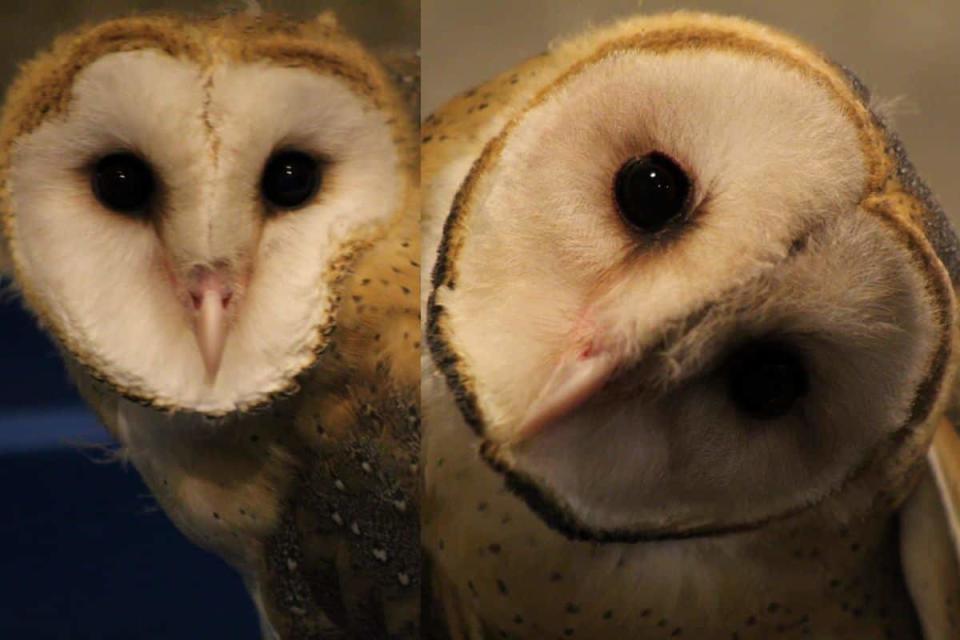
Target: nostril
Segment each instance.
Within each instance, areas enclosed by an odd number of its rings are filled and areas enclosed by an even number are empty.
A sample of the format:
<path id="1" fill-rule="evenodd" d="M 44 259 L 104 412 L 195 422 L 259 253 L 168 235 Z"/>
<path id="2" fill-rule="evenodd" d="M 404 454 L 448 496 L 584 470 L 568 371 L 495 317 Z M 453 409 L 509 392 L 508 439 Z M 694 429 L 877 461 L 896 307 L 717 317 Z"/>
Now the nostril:
<path id="1" fill-rule="evenodd" d="M 198 266 L 193 268 L 185 279 L 185 287 L 194 311 L 200 311 L 205 305 L 214 304 L 219 301 L 222 309 L 226 310 L 232 302 L 234 293 L 230 274 L 225 270 Z"/>
<path id="2" fill-rule="evenodd" d="M 228 309 L 233 297 L 233 292 L 228 290 L 222 290 L 218 291 L 215 289 L 207 287 L 193 288 L 188 291 L 190 300 L 195 311 L 199 311 L 207 298 L 212 298 L 214 294 L 220 299 L 222 309 Z"/>

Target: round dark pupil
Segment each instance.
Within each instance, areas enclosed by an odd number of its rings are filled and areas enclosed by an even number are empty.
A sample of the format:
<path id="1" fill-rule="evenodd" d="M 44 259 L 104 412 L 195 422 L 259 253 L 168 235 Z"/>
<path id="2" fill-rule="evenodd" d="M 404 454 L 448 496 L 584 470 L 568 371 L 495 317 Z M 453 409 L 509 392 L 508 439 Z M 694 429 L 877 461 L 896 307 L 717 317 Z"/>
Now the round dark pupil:
<path id="1" fill-rule="evenodd" d="M 320 179 L 316 160 L 309 155 L 301 152 L 282 152 L 272 157 L 266 165 L 262 180 L 262 189 L 264 196 L 270 203 L 283 208 L 291 208 L 301 206 L 314 195 L 319 185 Z"/>
<path id="2" fill-rule="evenodd" d="M 780 417 L 788 413 L 799 399 L 807 393 L 809 385 L 807 373 L 800 356 L 788 346 L 773 342 L 762 342 L 746 346 L 732 357 L 729 375 L 729 395 L 736 408 L 752 418 L 766 420 Z"/>
<path id="3" fill-rule="evenodd" d="M 690 185 L 688 177 L 675 162 L 663 154 L 652 153 L 645 156 L 631 159 L 620 168 L 615 180 L 615 195 L 620 212 L 625 221 L 632 226 L 645 232 L 656 232 L 663 228 L 670 222 L 685 213 Z"/>
<path id="4" fill-rule="evenodd" d="M 146 207 L 154 191 L 154 182 L 151 170 L 143 160 L 131 153 L 116 153 L 104 157 L 97 162 L 92 181 L 94 194 L 102 204 L 113 210 L 123 212 L 141 211 Z"/>

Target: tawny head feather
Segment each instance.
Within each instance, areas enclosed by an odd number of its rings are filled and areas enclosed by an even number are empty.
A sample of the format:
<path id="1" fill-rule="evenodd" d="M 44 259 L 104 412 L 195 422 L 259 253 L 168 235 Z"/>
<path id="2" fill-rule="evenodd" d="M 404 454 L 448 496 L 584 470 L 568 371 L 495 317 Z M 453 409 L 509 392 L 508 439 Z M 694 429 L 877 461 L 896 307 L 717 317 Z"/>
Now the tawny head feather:
<path id="1" fill-rule="evenodd" d="M 815 51 L 778 32 L 745 21 L 683 13 L 629 20 L 572 40 L 454 101 L 428 121 L 424 133 L 428 264 L 435 261 L 426 318 L 433 363 L 443 374 L 464 419 L 482 438 L 482 454 L 547 521 L 571 535 L 617 540 L 690 536 L 753 528 L 822 505 L 850 517 L 882 491 L 902 494 L 944 407 L 956 340 L 953 282 L 960 276 L 956 238 L 895 139 L 875 114 L 859 81 Z"/>
<path id="2" fill-rule="evenodd" d="M 274 17 L 237 15 L 204 22 L 161 16 L 113 20 L 60 38 L 51 49 L 25 66 L 9 92 L 0 126 L 0 173 L 4 232 L 16 282 L 26 301 L 71 357 L 124 396 L 164 409 L 220 415 L 257 406 L 295 388 L 297 376 L 311 366 L 328 341 L 338 303 L 336 282 L 358 251 L 371 242 L 402 207 L 411 187 L 416 157 L 403 107 L 384 70 L 326 14 L 310 23 L 291 23 Z"/>

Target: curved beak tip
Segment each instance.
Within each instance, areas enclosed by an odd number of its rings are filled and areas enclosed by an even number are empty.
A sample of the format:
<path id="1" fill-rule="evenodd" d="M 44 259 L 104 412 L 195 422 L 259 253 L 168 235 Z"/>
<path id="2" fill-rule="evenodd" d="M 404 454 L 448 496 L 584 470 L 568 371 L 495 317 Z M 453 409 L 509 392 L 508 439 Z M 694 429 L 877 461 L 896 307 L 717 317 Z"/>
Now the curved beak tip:
<path id="1" fill-rule="evenodd" d="M 227 329 L 227 318 L 222 297 L 217 291 L 209 290 L 202 294 L 194 323 L 195 334 L 200 352 L 207 374 L 209 383 L 215 381 L 222 359 L 225 345 Z"/>
<path id="2" fill-rule="evenodd" d="M 608 351 L 600 351 L 587 355 L 582 355 L 566 359 L 557 365 L 520 422 L 514 439 L 517 444 L 534 436 L 550 424 L 570 413 L 584 403 L 606 383 L 617 368 L 618 358 Z"/>

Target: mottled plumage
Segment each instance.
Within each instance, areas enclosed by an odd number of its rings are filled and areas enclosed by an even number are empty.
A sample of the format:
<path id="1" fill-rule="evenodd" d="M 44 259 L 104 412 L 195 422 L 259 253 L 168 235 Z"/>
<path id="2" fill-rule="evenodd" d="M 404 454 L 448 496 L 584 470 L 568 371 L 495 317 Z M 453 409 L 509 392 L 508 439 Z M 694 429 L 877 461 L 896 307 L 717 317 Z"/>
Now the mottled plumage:
<path id="1" fill-rule="evenodd" d="M 703 640 L 888 638 L 946 640 L 960 635 L 957 434 L 944 415 L 954 393 L 957 335 L 955 286 L 960 280 L 957 239 L 858 80 L 818 52 L 773 29 L 738 19 L 682 13 L 631 19 L 568 40 L 450 102 L 426 120 L 423 130 L 425 327 L 429 351 L 424 357 L 424 537 L 434 610 L 455 639 L 692 638 Z M 728 380 L 741 348 L 774 339 L 800 351 L 810 389 L 775 419 L 750 417 L 730 405 Z M 691 177 L 691 212 L 661 232 L 647 233 L 625 224 L 615 180 L 628 160 L 654 152 L 668 155 Z"/>

